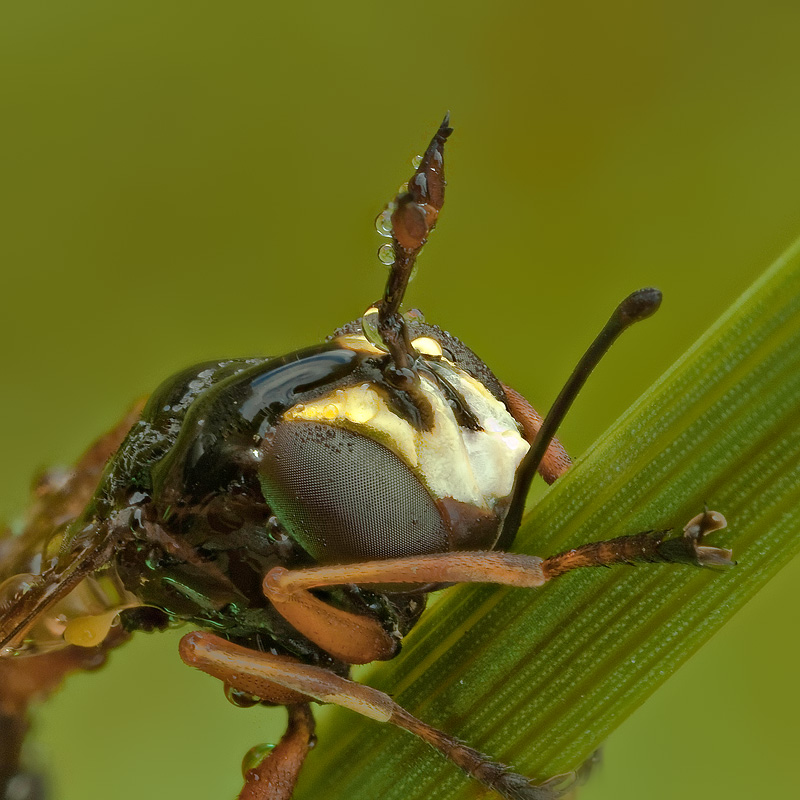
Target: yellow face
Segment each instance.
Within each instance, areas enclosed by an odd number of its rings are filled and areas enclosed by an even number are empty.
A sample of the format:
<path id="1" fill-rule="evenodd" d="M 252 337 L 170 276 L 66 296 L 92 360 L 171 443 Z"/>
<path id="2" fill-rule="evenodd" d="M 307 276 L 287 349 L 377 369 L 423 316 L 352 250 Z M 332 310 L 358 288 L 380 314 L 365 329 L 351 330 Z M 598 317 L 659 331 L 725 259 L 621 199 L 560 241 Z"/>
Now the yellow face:
<path id="1" fill-rule="evenodd" d="M 312 421 L 344 428 L 361 433 L 390 449 L 410 467 L 435 499 L 451 498 L 491 512 L 511 494 L 517 467 L 529 448 L 510 412 L 481 383 L 443 356 L 441 345 L 431 337 L 421 337 L 413 341 L 415 349 L 425 357 L 425 366 L 433 375 L 420 374 L 421 389 L 433 408 L 433 425 L 427 430 L 420 430 L 396 414 L 381 389 L 366 383 L 344 389 L 338 389 L 311 402 L 293 407 L 284 413 L 284 421 Z M 446 396 L 435 379 L 446 382 L 462 399 L 479 424 L 479 430 L 469 430 L 458 423 Z M 362 352 L 381 352 L 362 335 L 349 334 L 336 340 L 338 344 Z"/>

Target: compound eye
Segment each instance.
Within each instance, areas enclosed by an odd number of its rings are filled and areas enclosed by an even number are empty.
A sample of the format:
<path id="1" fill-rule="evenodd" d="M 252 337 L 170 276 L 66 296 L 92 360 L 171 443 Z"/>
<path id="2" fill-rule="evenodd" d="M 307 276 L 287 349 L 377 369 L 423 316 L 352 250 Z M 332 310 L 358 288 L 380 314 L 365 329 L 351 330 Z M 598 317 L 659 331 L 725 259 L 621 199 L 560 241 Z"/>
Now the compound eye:
<path id="1" fill-rule="evenodd" d="M 314 559 L 322 563 L 332 563 L 398 557 L 448 550 L 447 527 L 431 495 L 407 465 L 391 450 L 367 436 L 349 430 L 308 421 L 292 421 L 280 424 L 264 442 L 260 473 L 262 489 L 266 500 L 289 533 Z"/>

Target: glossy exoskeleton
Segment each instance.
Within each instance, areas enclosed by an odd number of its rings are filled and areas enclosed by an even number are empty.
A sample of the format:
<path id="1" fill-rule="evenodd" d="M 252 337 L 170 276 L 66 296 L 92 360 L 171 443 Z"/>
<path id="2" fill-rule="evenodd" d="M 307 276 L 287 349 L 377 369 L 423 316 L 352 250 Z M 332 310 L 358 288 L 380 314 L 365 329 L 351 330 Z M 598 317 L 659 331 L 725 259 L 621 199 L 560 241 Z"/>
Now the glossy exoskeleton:
<path id="1" fill-rule="evenodd" d="M 380 216 L 391 246 L 392 263 L 384 297 L 322 344 L 275 358 L 234 359 L 195 365 L 168 380 L 86 453 L 70 474 L 48 473 L 40 484 L 23 533 L 0 540 L 0 797 L 41 798 L 39 780 L 18 763 L 29 703 L 50 691 L 69 671 L 98 667 L 107 652 L 135 632 L 185 622 L 199 629 L 181 639 L 182 660 L 223 681 L 229 698 L 242 705 L 279 704 L 289 708 L 288 732 L 270 755 L 248 770 L 240 799 L 288 800 L 314 733 L 310 702 L 335 703 L 412 731 L 503 797 L 542 800 L 559 794 L 553 783 L 535 787 L 523 777 L 410 715 L 384 694 L 348 680 L 349 665 L 392 658 L 424 608 L 428 591 L 465 580 L 533 588 L 574 568 L 637 561 L 712 565 L 729 563 L 729 551 L 700 545 L 704 535 L 725 525 L 720 513 L 707 511 L 694 518 L 679 536 L 653 531 L 593 544 L 545 559 L 506 553 L 517 531 L 530 482 L 537 471 L 552 483 L 571 463 L 553 433 L 593 366 L 626 326 L 653 313 L 661 300 L 657 289 L 640 290 L 623 301 L 581 361 L 545 420 L 516 392 L 501 383 L 483 361 L 455 337 L 399 308 L 416 258 L 436 222 L 444 200 L 443 147 L 452 130 L 445 117 L 408 184 Z"/>

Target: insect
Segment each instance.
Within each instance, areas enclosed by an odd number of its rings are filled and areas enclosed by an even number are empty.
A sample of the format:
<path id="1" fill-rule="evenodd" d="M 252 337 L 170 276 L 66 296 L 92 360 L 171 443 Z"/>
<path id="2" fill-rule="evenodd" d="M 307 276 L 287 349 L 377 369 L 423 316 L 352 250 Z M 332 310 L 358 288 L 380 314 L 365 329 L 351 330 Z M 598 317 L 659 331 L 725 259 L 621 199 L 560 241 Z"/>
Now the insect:
<path id="1" fill-rule="evenodd" d="M 587 545 L 545 559 L 509 553 L 535 473 L 553 483 L 571 464 L 554 433 L 593 367 L 623 331 L 659 308 L 660 292 L 645 288 L 625 298 L 587 351 L 545 419 L 456 337 L 400 308 L 416 261 L 444 204 L 444 146 L 452 131 L 446 116 L 408 182 L 379 219 L 391 239 L 389 275 L 383 297 L 321 344 L 281 356 L 202 363 L 174 375 L 87 451 L 70 474 L 49 473 L 39 482 L 23 533 L 0 540 L 0 788 L 13 797 L 42 798 L 39 780 L 18 764 L 29 705 L 73 671 L 94 668 L 133 633 L 187 622 L 195 629 L 180 640 L 180 658 L 223 682 L 228 699 L 238 705 L 284 705 L 290 717 L 287 732 L 271 754 L 252 761 L 239 797 L 243 800 L 288 800 L 315 734 L 311 703 L 333 703 L 416 734 L 477 780 L 511 800 L 547 800 L 558 796 L 564 780 L 539 785 L 409 714 L 387 695 L 348 679 L 350 665 L 394 658 L 402 640 L 423 613 L 428 593 L 458 582 L 490 582 L 531 589 L 580 567 L 656 561 L 705 566 L 729 565 L 730 551 L 702 544 L 705 535 L 726 525 L 721 513 L 706 510 L 690 521 L 680 535 L 654 530 Z"/>

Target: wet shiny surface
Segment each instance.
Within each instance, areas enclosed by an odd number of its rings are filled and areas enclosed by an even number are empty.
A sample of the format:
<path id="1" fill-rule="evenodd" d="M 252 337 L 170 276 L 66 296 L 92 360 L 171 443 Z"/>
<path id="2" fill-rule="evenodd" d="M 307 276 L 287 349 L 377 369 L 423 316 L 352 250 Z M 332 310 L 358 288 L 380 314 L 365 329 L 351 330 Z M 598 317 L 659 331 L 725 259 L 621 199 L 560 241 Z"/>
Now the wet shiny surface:
<path id="1" fill-rule="evenodd" d="M 508 382 L 545 407 L 585 344 L 583 325 L 601 321 L 624 292 L 653 281 L 665 291 L 665 308 L 641 337 L 634 336 L 597 372 L 563 431 L 569 450 L 578 455 L 647 386 L 797 233 L 798 138 L 796 5 L 773 2 L 580 6 L 410 4 L 403 13 L 370 5 L 272 8 L 248 1 L 233 10 L 200 2 L 190 19 L 165 5 L 135 7 L 80 0 L 41 11 L 34 3 L 10 6 L 0 27 L 2 64 L 14 79 L 3 98 L 6 300 L 0 325 L 4 347 L 2 518 L 11 519 L 26 506 L 29 477 L 44 464 L 69 463 L 95 434 L 114 423 L 131 400 L 186 364 L 236 353 L 288 352 L 320 337 L 378 297 L 386 271 L 377 263 L 371 221 L 406 174 L 415 143 L 449 106 L 455 121 L 450 199 L 411 289 L 411 301 L 468 341 Z M 797 576 L 785 575 L 768 597 L 753 602 L 618 733 L 584 798 L 701 798 L 763 792 L 766 776 L 788 797 L 796 793 L 794 680 Z M 62 800 L 106 797 L 111 784 L 121 799 L 154 792 L 230 797 L 240 779 L 235 766 L 254 743 L 280 736 L 281 712 L 239 711 L 222 700 L 219 687 L 176 662 L 175 643 L 168 634 L 131 643 L 101 673 L 73 679 L 39 717 Z M 703 750 L 703 758 L 685 759 L 686 719 Z M 126 758 L 148 766 L 119 773 L 122 735 Z M 198 708 L 214 737 L 197 739 Z M 108 708 L 115 708 L 126 728 L 114 736 Z M 570 294 L 568 331 L 561 329 L 564 294 Z M 152 725 L 158 708 L 173 709 L 163 726 Z M 740 724 L 764 736 L 740 737 Z M 198 762 L 220 767 L 192 772 Z"/>

